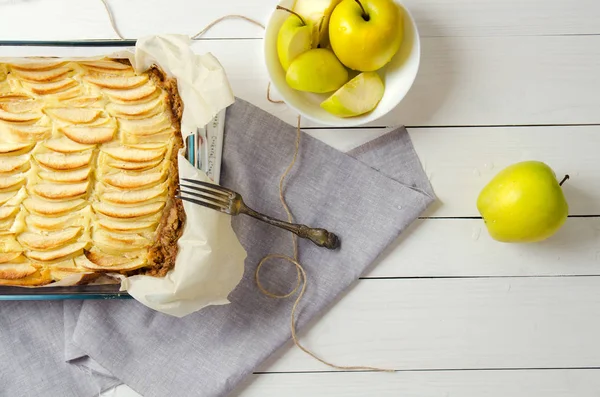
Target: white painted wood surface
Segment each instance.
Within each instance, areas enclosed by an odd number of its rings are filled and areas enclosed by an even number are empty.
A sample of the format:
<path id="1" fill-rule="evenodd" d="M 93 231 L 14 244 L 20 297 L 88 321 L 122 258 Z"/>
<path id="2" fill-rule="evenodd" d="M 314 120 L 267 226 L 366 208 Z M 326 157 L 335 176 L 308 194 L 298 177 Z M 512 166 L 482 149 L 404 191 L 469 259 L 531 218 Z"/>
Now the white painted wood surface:
<path id="1" fill-rule="evenodd" d="M 600 195 L 600 73 L 600 3 L 592 0 L 405 0 L 417 20 L 423 39 L 422 67 L 414 87 L 399 108 L 373 126 L 407 124 L 416 148 L 440 202 L 399 239 L 346 295 L 300 335 L 307 346 L 336 363 L 390 366 L 401 371 L 394 374 L 332 372 L 291 346 L 284 348 L 233 394 L 237 397 L 329 395 L 333 396 L 504 397 L 596 397 L 600 388 L 600 217 Z M 525 158 L 547 161 L 559 175 L 569 173 L 572 179 L 564 186 L 572 216 L 558 235 L 538 245 L 505 245 L 491 240 L 479 219 L 466 219 L 478 215 L 474 204 L 479 190 L 500 168 Z M 65 0 L 39 1 L 0 0 L 0 40 L 54 40 L 115 37 L 99 0 Z M 109 0 L 123 35 L 133 38 L 152 33 L 193 33 L 223 14 L 238 13 L 266 22 L 275 1 Z M 262 63 L 262 30 L 242 21 L 227 21 L 210 32 L 208 40 L 194 44 L 198 52 L 212 51 L 224 65 L 236 94 L 292 124 L 296 115 L 284 106 L 266 102 L 267 75 Z M 343 151 L 386 132 L 383 127 L 345 130 L 311 129 L 307 132 Z M 0 55 L 69 54 L 68 49 L 0 47 Z M 139 396 L 123 385 L 105 396 L 134 397 Z M 112 49 L 89 50 L 104 53 Z M 305 127 L 319 127 L 305 121 Z"/>

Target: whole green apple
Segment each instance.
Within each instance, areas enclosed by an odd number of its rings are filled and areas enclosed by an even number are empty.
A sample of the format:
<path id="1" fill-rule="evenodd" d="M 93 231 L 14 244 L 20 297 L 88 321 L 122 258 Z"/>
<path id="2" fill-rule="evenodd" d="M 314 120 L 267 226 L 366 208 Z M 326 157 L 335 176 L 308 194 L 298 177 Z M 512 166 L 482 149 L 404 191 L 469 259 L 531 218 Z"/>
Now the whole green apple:
<path id="1" fill-rule="evenodd" d="M 401 8 L 391 0 L 343 0 L 333 11 L 329 24 L 329 37 L 332 49 L 341 62 L 349 68 L 359 71 L 375 71 L 386 65 L 398 51 L 403 40 L 403 14 Z"/>
<path id="2" fill-rule="evenodd" d="M 482 190 L 477 201 L 477 207 L 483 218 L 491 237 L 502 242 L 535 242 L 544 240 L 551 236 L 558 231 L 567 219 L 569 209 L 561 185 L 568 176 L 559 183 L 553 170 L 543 162 L 535 161 L 524 161 L 510 166 L 498 173 Z"/>

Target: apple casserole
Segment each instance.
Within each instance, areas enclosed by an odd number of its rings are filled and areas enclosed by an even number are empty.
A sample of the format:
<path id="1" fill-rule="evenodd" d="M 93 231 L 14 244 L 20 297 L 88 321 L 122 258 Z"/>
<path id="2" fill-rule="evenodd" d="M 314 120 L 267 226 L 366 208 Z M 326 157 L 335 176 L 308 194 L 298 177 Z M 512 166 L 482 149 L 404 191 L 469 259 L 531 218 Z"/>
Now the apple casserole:
<path id="1" fill-rule="evenodd" d="M 136 73 L 128 60 L 112 59 L 73 61 L 50 58 L 40 58 L 0 65 L 0 285 L 43 286 L 58 281 L 68 285 L 87 284 L 106 273 L 137 274 L 164 276 L 174 265 L 177 254 L 177 242 L 182 233 L 185 215 L 181 201 L 175 198 L 178 182 L 177 154 L 183 143 L 180 126 L 183 104 L 178 94 L 176 81 L 167 77 L 157 65 L 142 73 Z"/>

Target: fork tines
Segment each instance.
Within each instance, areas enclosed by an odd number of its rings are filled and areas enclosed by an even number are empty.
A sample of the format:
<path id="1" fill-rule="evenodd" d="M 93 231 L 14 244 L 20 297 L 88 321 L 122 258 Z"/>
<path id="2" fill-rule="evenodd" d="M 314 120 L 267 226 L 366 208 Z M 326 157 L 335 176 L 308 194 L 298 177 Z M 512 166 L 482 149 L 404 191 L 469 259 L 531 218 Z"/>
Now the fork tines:
<path id="1" fill-rule="evenodd" d="M 235 193 L 228 189 L 221 186 L 205 182 L 190 179 L 182 178 L 182 180 L 193 184 L 195 185 L 179 183 L 179 193 L 176 197 L 186 201 L 226 213 L 230 213 L 231 200 L 235 194 Z M 181 188 L 192 189 L 190 190 L 185 190 Z"/>

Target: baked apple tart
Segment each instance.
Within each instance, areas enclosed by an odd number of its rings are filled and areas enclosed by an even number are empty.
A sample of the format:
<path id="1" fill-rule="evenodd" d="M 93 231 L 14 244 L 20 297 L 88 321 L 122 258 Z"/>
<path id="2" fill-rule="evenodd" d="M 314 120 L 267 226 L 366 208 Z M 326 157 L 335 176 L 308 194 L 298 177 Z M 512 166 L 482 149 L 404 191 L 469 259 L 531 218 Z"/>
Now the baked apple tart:
<path id="1" fill-rule="evenodd" d="M 157 65 L 142 73 L 136 73 L 127 60 L 111 59 L 81 61 L 41 58 L 10 64 L 0 64 L 0 285 L 43 286 L 62 280 L 67 285 L 90 283 L 104 273 L 143 274 L 161 277 L 174 266 L 177 253 L 177 242 L 183 230 L 185 215 L 181 201 L 175 198 L 178 182 L 178 152 L 183 143 L 180 125 L 183 105 L 178 93 L 176 81 L 167 77 Z"/>

